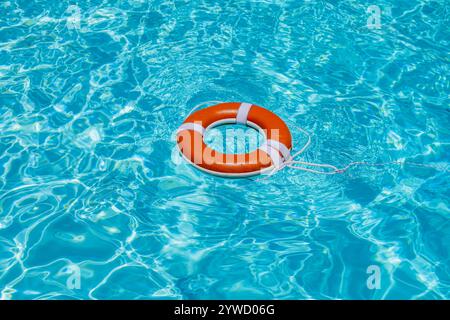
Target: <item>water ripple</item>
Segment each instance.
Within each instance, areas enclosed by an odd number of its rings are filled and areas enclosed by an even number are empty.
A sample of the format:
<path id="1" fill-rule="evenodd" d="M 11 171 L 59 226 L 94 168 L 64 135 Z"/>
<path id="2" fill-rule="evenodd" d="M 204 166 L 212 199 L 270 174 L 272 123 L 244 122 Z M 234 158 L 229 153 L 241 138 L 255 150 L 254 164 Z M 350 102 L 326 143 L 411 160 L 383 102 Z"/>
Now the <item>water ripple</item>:
<path id="1" fill-rule="evenodd" d="M 449 8 L 445 1 L 379 1 L 382 16 L 380 29 L 367 27 L 369 2 L 306 1 L 302 3 L 273 1 L 142 1 L 91 1 L 87 3 L 2 1 L 0 28 L 0 290 L 2 299 L 205 299 L 228 298 L 327 299 L 448 299 L 450 290 L 449 173 L 435 168 L 448 166 L 450 133 L 448 36 Z M 212 100 L 253 102 L 276 112 L 290 125 L 297 150 L 306 139 L 295 127 L 300 126 L 313 134 L 311 146 L 301 160 L 343 166 L 352 161 L 383 162 L 405 160 L 405 164 L 380 167 L 357 166 L 340 176 L 322 176 L 286 169 L 267 179 L 226 180 L 203 174 L 178 158 L 172 133 L 195 105 Z M 368 267 L 379 266 L 382 287 L 372 291 L 367 285 Z M 407 162 L 432 165 L 419 167 Z"/>

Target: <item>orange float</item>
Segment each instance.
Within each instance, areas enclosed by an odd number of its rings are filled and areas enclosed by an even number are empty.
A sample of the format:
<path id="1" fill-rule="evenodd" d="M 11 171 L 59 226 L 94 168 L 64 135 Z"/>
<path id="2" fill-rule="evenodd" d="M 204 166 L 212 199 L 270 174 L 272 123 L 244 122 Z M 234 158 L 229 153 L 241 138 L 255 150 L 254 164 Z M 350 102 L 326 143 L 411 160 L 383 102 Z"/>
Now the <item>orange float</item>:
<path id="1" fill-rule="evenodd" d="M 180 151 L 184 158 L 199 169 L 208 173 L 225 177 L 247 177 L 263 173 L 279 167 L 286 161 L 290 159 L 290 151 L 292 147 L 292 138 L 289 129 L 283 120 L 269 110 L 253 104 L 232 102 L 233 103 L 222 103 L 199 110 L 189 115 L 177 131 L 177 143 Z M 243 124 L 258 130 L 265 136 L 265 143 L 252 152 L 244 154 L 225 154 L 208 147 L 204 141 L 204 135 L 207 130 L 223 124 Z"/>

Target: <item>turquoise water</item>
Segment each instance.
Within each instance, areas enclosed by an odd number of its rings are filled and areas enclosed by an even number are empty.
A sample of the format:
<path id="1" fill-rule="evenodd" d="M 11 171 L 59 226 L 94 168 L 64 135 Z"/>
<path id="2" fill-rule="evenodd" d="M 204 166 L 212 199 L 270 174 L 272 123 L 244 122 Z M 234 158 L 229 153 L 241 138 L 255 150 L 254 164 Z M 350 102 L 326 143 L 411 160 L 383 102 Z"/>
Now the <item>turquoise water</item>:
<path id="1" fill-rule="evenodd" d="M 240 299 L 450 299 L 450 182 L 447 167 L 450 156 L 450 57 L 450 7 L 448 1 L 247 1 L 160 1 L 37 1 L 1 0 L 0 5 L 0 290 L 2 299 Z M 224 179 L 204 174 L 178 159 L 173 133 L 194 106 L 210 100 L 252 102 L 275 112 L 290 125 L 296 151 L 305 143 L 305 136 L 294 127 L 298 125 L 312 134 L 312 144 L 299 160 L 343 166 L 352 161 L 382 162 L 405 161 L 405 165 L 355 166 L 342 175 L 324 176 L 286 168 L 267 179 Z"/>

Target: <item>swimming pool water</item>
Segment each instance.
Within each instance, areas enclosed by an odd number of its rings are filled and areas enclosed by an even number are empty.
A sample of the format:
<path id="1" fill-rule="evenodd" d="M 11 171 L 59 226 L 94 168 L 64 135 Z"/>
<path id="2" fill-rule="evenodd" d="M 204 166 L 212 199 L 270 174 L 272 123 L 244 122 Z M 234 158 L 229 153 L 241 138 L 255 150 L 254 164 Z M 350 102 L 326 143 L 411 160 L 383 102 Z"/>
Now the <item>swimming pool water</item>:
<path id="1" fill-rule="evenodd" d="M 450 299 L 450 204 L 448 163 L 450 154 L 450 56 L 449 1 L 309 1 L 201 0 L 44 1 L 2 0 L 0 4 L 0 290 L 2 299 L 183 299 Z M 287 121 L 294 137 L 294 151 L 302 146 L 306 137 L 294 126 L 299 126 L 312 133 L 312 144 L 299 160 L 344 166 L 351 161 L 383 162 L 405 161 L 405 165 L 358 166 L 340 175 L 327 176 L 286 169 L 266 179 L 222 179 L 202 173 L 177 158 L 173 133 L 194 106 L 211 100 L 252 102 L 269 109 Z"/>

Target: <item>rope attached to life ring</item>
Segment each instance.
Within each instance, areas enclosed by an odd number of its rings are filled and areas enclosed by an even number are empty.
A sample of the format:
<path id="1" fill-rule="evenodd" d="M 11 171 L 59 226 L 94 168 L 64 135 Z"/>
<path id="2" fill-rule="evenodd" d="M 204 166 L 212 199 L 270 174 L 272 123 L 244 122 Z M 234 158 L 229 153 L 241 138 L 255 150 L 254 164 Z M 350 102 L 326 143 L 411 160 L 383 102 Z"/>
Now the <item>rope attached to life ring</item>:
<path id="1" fill-rule="evenodd" d="M 343 174 L 351 168 L 355 166 L 365 166 L 384 167 L 388 165 L 402 165 L 406 164 L 408 165 L 420 167 L 431 168 L 440 171 L 446 172 L 450 172 L 449 166 L 443 167 L 413 162 L 397 161 L 386 162 L 380 163 L 375 163 L 360 161 L 356 161 L 348 163 L 345 167 L 339 168 L 333 165 L 329 164 L 323 164 L 300 161 L 293 160 L 302 154 L 308 148 L 311 143 L 311 135 L 307 131 L 291 122 L 294 127 L 307 136 L 307 141 L 303 147 L 297 152 L 291 156 L 290 160 L 285 162 L 278 168 L 276 168 L 269 173 L 269 177 L 270 176 L 279 171 L 285 167 L 293 169 L 312 173 L 317 174 L 332 175 L 339 174 Z M 327 168 L 332 170 L 326 171 L 321 171 L 298 166 L 295 165 L 301 165 L 319 168 Z"/>
<path id="2" fill-rule="evenodd" d="M 379 163 L 375 163 L 360 161 L 349 162 L 346 166 L 339 168 L 333 165 L 308 162 L 295 160 L 299 156 L 304 153 L 311 143 L 311 135 L 304 129 L 290 122 L 293 126 L 307 136 L 307 141 L 300 150 L 291 155 L 289 159 L 285 161 L 278 166 L 271 170 L 266 178 L 271 176 L 286 167 L 297 170 L 308 172 L 310 173 L 328 175 L 343 174 L 351 168 L 357 166 L 363 166 L 384 167 L 388 165 L 408 165 L 420 167 L 431 168 L 439 171 L 450 172 L 448 166 L 443 167 L 413 162 L 395 161 Z M 210 105 L 224 103 L 221 101 L 206 101 L 195 106 L 189 111 L 188 115 L 192 114 L 195 111 L 206 105 Z M 311 167 L 329 169 L 328 171 L 324 171 L 298 166 L 301 165 Z"/>

